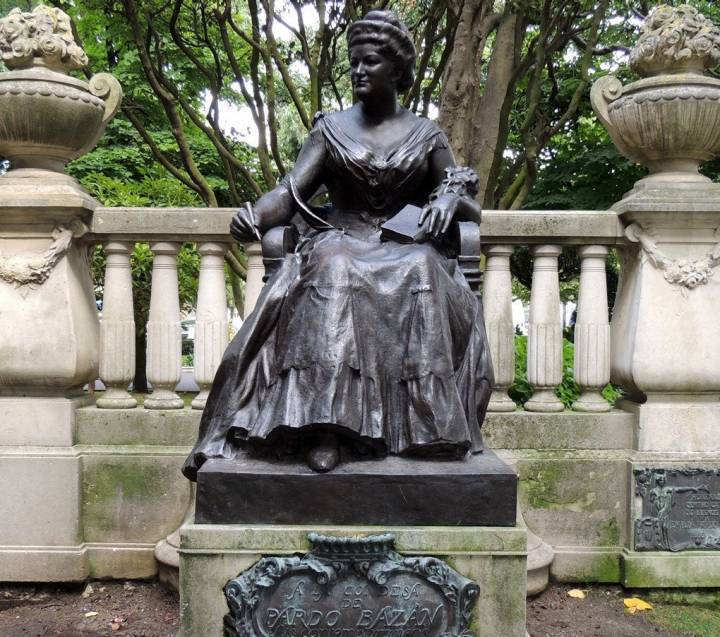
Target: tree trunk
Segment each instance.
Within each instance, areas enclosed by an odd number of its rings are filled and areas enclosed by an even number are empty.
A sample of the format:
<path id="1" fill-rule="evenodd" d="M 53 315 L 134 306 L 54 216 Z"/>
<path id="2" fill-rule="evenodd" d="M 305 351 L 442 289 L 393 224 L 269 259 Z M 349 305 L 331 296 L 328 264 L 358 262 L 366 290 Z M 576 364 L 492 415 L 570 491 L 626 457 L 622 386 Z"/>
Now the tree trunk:
<path id="1" fill-rule="evenodd" d="M 483 0 L 468 0 L 463 6 L 455 35 L 455 44 L 449 61 L 442 92 L 439 121 L 447 134 L 458 164 L 472 166 L 480 176 L 481 188 L 478 199 L 486 207 L 494 207 L 495 186 L 500 170 L 508 134 L 508 121 L 517 79 L 525 27 L 525 19 L 510 2 L 502 14 L 492 13 L 493 3 Z M 494 31 L 494 39 L 489 60 L 482 60 L 488 40 Z"/>

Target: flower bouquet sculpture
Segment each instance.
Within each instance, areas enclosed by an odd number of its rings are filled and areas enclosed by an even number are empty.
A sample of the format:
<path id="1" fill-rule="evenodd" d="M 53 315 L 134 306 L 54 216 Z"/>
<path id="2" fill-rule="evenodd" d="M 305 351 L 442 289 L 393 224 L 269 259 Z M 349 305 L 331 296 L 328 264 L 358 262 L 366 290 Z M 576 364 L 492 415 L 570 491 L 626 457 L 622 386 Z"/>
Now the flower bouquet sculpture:
<path id="1" fill-rule="evenodd" d="M 412 85 L 416 52 L 406 27 L 391 12 L 375 10 L 348 28 L 348 44 L 355 105 L 346 111 L 318 116 L 293 169 L 278 187 L 237 213 L 230 230 L 239 241 L 255 241 L 273 228 L 287 226 L 297 211 L 302 213 L 299 242 L 293 252 L 285 256 L 263 290 L 256 307 L 228 349 L 218 371 L 201 422 L 199 438 L 183 469 L 191 480 L 206 458 L 234 458 L 242 448 L 252 453 L 303 454 L 311 468 L 320 472 L 333 469 L 344 455 L 373 457 L 394 454 L 458 458 L 482 449 L 480 430 L 494 380 L 481 305 L 445 245 L 458 221 L 479 222 L 480 210 L 474 200 L 478 178 L 471 169 L 457 169 L 446 137 L 434 122 L 416 116 L 399 105 L 397 96 Z M 394 216 L 412 213 L 415 205 L 415 241 L 387 240 Z M 306 203 L 324 185 L 331 203 L 319 209 Z"/>
<path id="2" fill-rule="evenodd" d="M 89 152 L 98 142 L 107 125 L 119 108 L 122 92 L 119 82 L 112 75 L 105 73 L 96 74 L 87 82 L 67 75 L 72 71 L 79 70 L 89 63 L 83 50 L 74 42 L 69 16 L 59 9 L 40 5 L 31 12 L 14 9 L 4 18 L 0 19 L 0 57 L 9 71 L 0 75 L 0 155 L 10 160 L 12 169 L 37 169 L 62 173 L 67 162 Z"/>
<path id="3" fill-rule="evenodd" d="M 720 150 L 720 80 L 705 76 L 704 71 L 720 65 L 720 29 L 693 7 L 686 5 L 675 7 L 660 5 L 647 17 L 638 42 L 630 54 L 629 66 L 643 78 L 624 87 L 614 75 L 605 77 L 595 83 L 591 92 L 591 100 L 594 110 L 619 150 L 628 158 L 647 167 L 651 174 L 646 180 L 656 182 L 708 182 L 698 171 L 699 164 L 714 157 Z"/>

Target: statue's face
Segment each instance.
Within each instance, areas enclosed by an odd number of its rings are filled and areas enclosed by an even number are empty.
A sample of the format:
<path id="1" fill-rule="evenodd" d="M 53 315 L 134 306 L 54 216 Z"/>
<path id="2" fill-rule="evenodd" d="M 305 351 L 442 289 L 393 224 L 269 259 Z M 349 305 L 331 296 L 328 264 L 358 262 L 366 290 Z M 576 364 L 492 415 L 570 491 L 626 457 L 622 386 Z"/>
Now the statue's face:
<path id="1" fill-rule="evenodd" d="M 373 95 L 390 94 L 397 90 L 398 73 L 394 62 L 384 54 L 378 46 L 368 43 L 353 46 L 350 51 L 351 80 L 354 92 L 359 100 Z"/>

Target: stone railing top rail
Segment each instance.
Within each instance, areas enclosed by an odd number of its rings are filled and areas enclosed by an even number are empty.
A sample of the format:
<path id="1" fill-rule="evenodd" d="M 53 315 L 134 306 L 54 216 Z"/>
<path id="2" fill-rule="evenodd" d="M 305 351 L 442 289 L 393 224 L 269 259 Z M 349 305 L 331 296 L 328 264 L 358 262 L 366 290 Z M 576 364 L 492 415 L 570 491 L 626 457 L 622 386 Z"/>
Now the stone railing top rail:
<path id="1" fill-rule="evenodd" d="M 623 241 L 623 230 L 616 213 L 611 211 L 514 211 L 488 210 L 483 212 L 481 231 L 484 243 L 524 244 L 547 243 L 578 244 L 615 244 Z M 146 241 L 160 240 L 181 241 L 222 241 L 230 239 L 228 228 L 235 209 L 224 208 L 100 208 L 95 210 L 90 231 L 97 241 L 108 239 Z"/>

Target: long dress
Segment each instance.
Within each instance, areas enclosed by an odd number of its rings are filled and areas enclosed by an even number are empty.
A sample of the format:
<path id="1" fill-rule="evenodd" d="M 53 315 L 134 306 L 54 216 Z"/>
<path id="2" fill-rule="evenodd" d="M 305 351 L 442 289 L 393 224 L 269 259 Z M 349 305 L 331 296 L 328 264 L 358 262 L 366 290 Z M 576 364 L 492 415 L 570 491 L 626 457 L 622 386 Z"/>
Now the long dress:
<path id="1" fill-rule="evenodd" d="M 294 253 L 288 255 L 262 291 L 255 308 L 229 346 L 220 365 L 201 420 L 199 438 L 182 470 L 191 480 L 207 458 L 235 458 L 244 447 L 278 449 L 309 432 L 328 430 L 375 454 L 449 454 L 456 457 L 482 450 L 481 426 L 494 380 L 480 300 L 472 293 L 455 260 L 447 257 L 432 243 L 406 244 L 380 241 L 380 225 L 409 203 L 424 205 L 434 184 L 428 184 L 428 156 L 434 149 L 447 147 L 447 138 L 433 122 L 418 117 L 405 141 L 388 156 L 378 157 L 345 133 L 341 113 L 319 117 L 310 135 L 310 143 L 325 144 L 325 181 L 333 206 L 328 220 L 337 229 L 305 233 Z"/>

